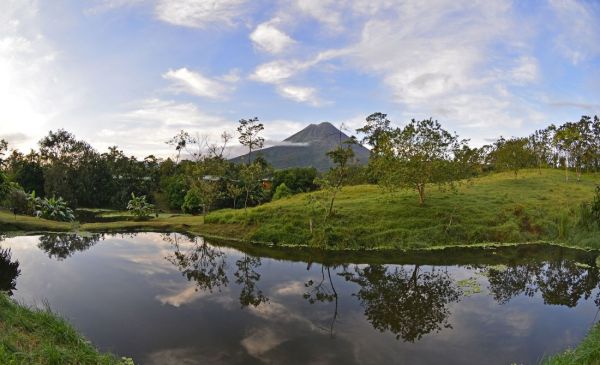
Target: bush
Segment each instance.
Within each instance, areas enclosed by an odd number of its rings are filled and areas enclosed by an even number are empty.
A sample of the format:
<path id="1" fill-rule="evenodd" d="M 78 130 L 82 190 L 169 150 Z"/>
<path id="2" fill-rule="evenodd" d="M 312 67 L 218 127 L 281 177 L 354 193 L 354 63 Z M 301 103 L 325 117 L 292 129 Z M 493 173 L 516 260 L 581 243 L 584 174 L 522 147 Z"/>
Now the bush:
<path id="1" fill-rule="evenodd" d="M 185 213 L 194 214 L 198 214 L 201 210 L 203 206 L 202 196 L 200 191 L 196 188 L 191 188 L 186 194 L 184 198 L 184 202 L 181 207 L 182 211 Z"/>
<path id="2" fill-rule="evenodd" d="M 131 193 L 131 200 L 128 201 L 127 209 L 138 218 L 148 218 L 154 210 L 154 205 L 147 202 L 145 195 L 137 196 L 133 193 Z"/>
<path id="3" fill-rule="evenodd" d="M 280 183 L 282 184 L 278 185 L 276 189 L 272 199 L 276 200 L 289 197 L 293 195 L 293 191 L 289 188 L 287 186 L 285 183 Z"/>
<path id="4" fill-rule="evenodd" d="M 315 191 L 318 187 L 313 183 L 317 175 L 317 170 L 314 168 L 290 168 L 287 169 L 275 171 L 273 175 L 273 186 L 278 186 L 283 183 L 292 191 L 295 193 Z"/>
<path id="5" fill-rule="evenodd" d="M 45 219 L 60 221 L 73 221 L 75 218 L 73 211 L 67 204 L 65 200 L 60 197 L 53 197 L 49 199 L 47 198 L 41 199 L 36 197 L 35 206 L 35 211 L 36 215 L 40 216 Z"/>
<path id="6" fill-rule="evenodd" d="M 4 202 L 4 206 L 9 209 L 15 214 L 32 214 L 33 210 L 30 202 L 28 198 L 29 195 L 19 186 L 14 184 L 5 198 Z"/>
<path id="7" fill-rule="evenodd" d="M 600 186 L 599 184 L 596 188 L 596 194 L 591 204 L 591 213 L 592 215 L 595 219 L 596 223 L 600 224 Z"/>

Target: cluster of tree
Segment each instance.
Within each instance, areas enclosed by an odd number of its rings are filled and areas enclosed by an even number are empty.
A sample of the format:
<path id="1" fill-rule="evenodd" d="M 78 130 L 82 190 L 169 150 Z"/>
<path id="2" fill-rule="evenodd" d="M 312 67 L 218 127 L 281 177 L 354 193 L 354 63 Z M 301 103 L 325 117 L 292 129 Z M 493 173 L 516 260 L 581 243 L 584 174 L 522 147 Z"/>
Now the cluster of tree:
<path id="1" fill-rule="evenodd" d="M 39 142 L 39 151 L 31 151 L 26 155 L 16 150 L 7 155 L 8 144 L 4 143 L 0 146 L 4 152 L 1 160 L 3 173 L 12 184 L 12 189 L 21 190 L 27 193 L 35 192 L 38 197 L 61 197 L 71 206 L 125 208 L 132 192 L 141 195 L 149 194 L 158 186 L 159 168 L 159 160 L 151 155 L 140 161 L 133 157 L 128 157 L 116 147 L 112 147 L 105 153 L 100 153 L 85 141 L 77 140 L 75 136 L 64 130 L 52 131 Z"/>
<path id="2" fill-rule="evenodd" d="M 497 170 L 513 170 L 516 176 L 520 168 L 561 168 L 565 170 L 565 177 L 568 181 L 570 170 L 575 171 L 578 181 L 583 171 L 600 171 L 600 118 L 596 117 L 582 116 L 578 122 L 568 122 L 558 126 L 552 124 L 546 128 L 537 130 L 528 137 L 506 139 L 502 137 L 491 146 L 484 146 L 485 156 L 485 163 Z"/>
<path id="3" fill-rule="evenodd" d="M 147 216 L 160 196 L 170 209 L 192 213 L 207 212 L 213 209 L 227 207 L 238 208 L 256 205 L 271 199 L 275 187 L 285 184 L 290 188 L 289 194 L 315 190 L 314 180 L 318 172 L 312 168 L 297 168 L 275 171 L 260 157 L 242 164 L 234 164 L 223 157 L 228 143 L 234 137 L 224 132 L 219 143 L 211 143 L 208 138 L 182 131 L 167 142 L 175 148 L 176 158 L 159 159 L 151 155 L 141 160 L 133 156 L 129 157 L 116 147 L 110 147 L 106 153 L 97 152 L 89 143 L 80 140 L 65 130 L 52 131 L 39 142 L 39 150 L 24 154 L 16 150 L 9 151 L 8 143 L 0 139 L 0 203 L 19 214 L 33 214 L 37 211 L 35 202 L 49 201 L 61 203 L 65 202 L 71 207 L 129 209 L 139 216 Z M 250 152 L 262 148 L 265 139 L 259 135 L 265 127 L 256 118 L 240 119 L 238 131 L 240 143 Z"/>
<path id="4" fill-rule="evenodd" d="M 428 183 L 452 187 L 456 181 L 469 178 L 488 171 L 513 171 L 516 176 L 521 168 L 564 168 L 567 181 L 569 170 L 575 171 L 579 180 L 582 171 L 600 171 L 600 119 L 596 117 L 582 116 L 579 122 L 568 122 L 559 126 L 551 125 L 544 129 L 536 131 L 528 137 L 507 139 L 501 136 L 495 143 L 478 148 L 469 147 L 468 140 L 460 139 L 457 135 L 444 130 L 440 123 L 431 119 L 419 121 L 413 120 L 403 127 L 393 128 L 385 113 L 373 113 L 367 117 L 365 125 L 356 131 L 364 135 L 362 142 L 372 146 L 369 164 L 369 178 L 390 190 L 401 188 L 413 188 L 418 192 L 420 204 L 424 203 L 426 194 L 425 188 Z"/>

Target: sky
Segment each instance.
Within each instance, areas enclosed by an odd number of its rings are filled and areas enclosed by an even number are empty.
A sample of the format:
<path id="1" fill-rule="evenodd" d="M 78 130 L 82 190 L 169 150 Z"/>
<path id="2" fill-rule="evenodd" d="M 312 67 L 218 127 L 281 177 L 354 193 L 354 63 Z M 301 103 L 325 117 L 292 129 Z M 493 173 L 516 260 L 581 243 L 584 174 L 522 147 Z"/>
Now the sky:
<path id="1" fill-rule="evenodd" d="M 101 151 L 115 145 L 130 155 L 141 157 L 151 154 L 163 157 L 175 154 L 165 142 L 182 129 L 215 140 L 224 130 L 234 134 L 238 119 L 256 117 L 265 125 L 264 135 L 272 145 L 311 123 L 329 122 L 345 126 L 350 134 L 363 125 L 366 116 L 374 112 L 386 112 L 394 125 L 400 127 L 412 119 L 437 118 L 445 128 L 471 140 L 472 146 L 486 144 L 500 136 L 524 136 L 549 124 L 578 120 L 581 115 L 600 114 L 600 0 L 545 0 L 525 1 L 485 0 L 279 0 L 1 0 L 0 5 L 0 138 L 7 139 L 12 147 L 27 151 L 51 130 L 66 129 Z"/>

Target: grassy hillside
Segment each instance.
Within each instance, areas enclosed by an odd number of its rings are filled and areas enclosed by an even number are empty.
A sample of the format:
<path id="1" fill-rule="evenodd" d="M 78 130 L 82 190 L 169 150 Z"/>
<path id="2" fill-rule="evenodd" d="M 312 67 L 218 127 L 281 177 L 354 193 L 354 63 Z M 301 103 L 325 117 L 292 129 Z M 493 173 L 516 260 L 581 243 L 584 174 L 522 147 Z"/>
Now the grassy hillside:
<path id="1" fill-rule="evenodd" d="M 49 311 L 30 309 L 15 303 L 4 294 L 0 293 L 0 364 L 76 364 L 80 365 L 89 364 L 111 364 L 133 364 L 130 360 L 121 360 L 110 354 L 99 354 L 93 346 L 79 335 L 67 322 L 59 318 Z"/>
<path id="2" fill-rule="evenodd" d="M 378 186 L 356 186 L 344 188 L 335 205 L 335 215 L 325 226 L 321 223 L 319 237 L 325 237 L 328 245 L 337 248 L 422 248 L 434 246 L 496 242 L 516 242 L 549 241 L 584 247 L 600 248 L 600 233 L 587 231 L 577 226 L 580 203 L 592 200 L 596 184 L 600 184 L 600 175 L 585 175 L 579 183 L 573 175 L 567 183 L 562 172 L 555 170 L 544 170 L 540 175 L 536 169 L 520 172 L 516 179 L 512 173 L 499 173 L 475 179 L 470 183 L 463 184 L 455 191 L 439 191 L 435 186 L 428 187 L 428 196 L 425 206 L 419 206 L 416 192 L 404 191 L 391 195 L 382 193 Z M 303 194 L 248 210 L 247 217 L 242 210 L 223 210 L 211 213 L 206 219 L 206 223 L 217 224 L 250 224 L 257 227 L 248 234 L 247 239 L 291 245 L 310 245 L 314 238 L 309 229 L 307 194 Z"/>

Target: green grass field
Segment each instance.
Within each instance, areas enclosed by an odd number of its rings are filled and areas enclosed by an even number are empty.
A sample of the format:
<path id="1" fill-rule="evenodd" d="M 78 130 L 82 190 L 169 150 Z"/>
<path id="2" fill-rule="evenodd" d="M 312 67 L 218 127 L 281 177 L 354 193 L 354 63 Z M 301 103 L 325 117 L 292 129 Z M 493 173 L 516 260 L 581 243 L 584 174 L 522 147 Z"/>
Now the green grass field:
<path id="1" fill-rule="evenodd" d="M 121 365 L 132 364 L 130 360 L 120 359 L 110 354 L 101 354 L 74 329 L 65 321 L 48 310 L 31 309 L 14 302 L 4 294 L 0 293 L 0 364 L 29 364 L 56 365 L 63 364 L 82 365 L 87 364 L 108 365 L 117 364 Z"/>
<path id="2" fill-rule="evenodd" d="M 568 246 L 600 249 L 600 231 L 578 226 L 580 203 L 592 201 L 595 186 L 600 183 L 600 174 L 586 174 L 579 183 L 572 175 L 570 181 L 565 182 L 564 173 L 558 170 L 525 170 L 516 179 L 512 173 L 499 173 L 477 178 L 462 184 L 454 191 L 441 191 L 434 186 L 429 186 L 425 206 L 419 206 L 416 192 L 408 190 L 390 194 L 373 185 L 366 185 L 345 187 L 336 200 L 334 216 L 324 223 L 322 218 L 313 218 L 313 233 L 310 232 L 308 194 L 300 194 L 252 208 L 247 211 L 227 209 L 212 212 L 206 218 L 182 214 L 163 214 L 145 221 L 126 219 L 110 222 L 80 224 L 49 221 L 32 217 L 16 216 L 0 210 L 0 231 L 89 231 L 93 232 L 138 230 L 183 231 L 214 237 L 271 243 L 282 246 L 316 246 L 329 249 L 402 249 L 497 243 L 552 242 Z M 125 214 L 107 212 L 108 216 Z"/>
<path id="3" fill-rule="evenodd" d="M 521 172 L 516 179 L 512 173 L 502 173 L 485 176 L 459 186 L 456 191 L 441 191 L 433 186 L 428 187 L 428 196 L 424 206 L 419 206 L 416 192 L 407 190 L 394 194 L 384 193 L 376 186 L 369 185 L 345 187 L 335 204 L 335 215 L 329 222 L 326 231 L 329 246 L 342 249 L 373 248 L 424 248 L 439 246 L 495 242 L 499 243 L 545 241 L 550 241 L 579 247 L 600 248 L 600 234 L 577 227 L 580 203 L 592 201 L 595 186 L 600 183 L 600 174 L 584 175 L 579 183 L 572 175 L 570 181 L 566 183 L 563 172 L 556 170 L 543 170 L 541 176 L 536 169 Z M 242 224 L 246 222 L 257 227 L 248 234 L 248 239 L 290 245 L 309 245 L 313 239 L 309 226 L 307 198 L 305 193 L 270 203 L 248 210 L 247 217 L 242 210 L 223 210 L 211 213 L 206 219 L 206 223 L 217 224 Z"/>

